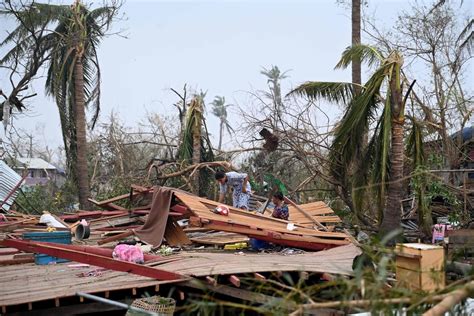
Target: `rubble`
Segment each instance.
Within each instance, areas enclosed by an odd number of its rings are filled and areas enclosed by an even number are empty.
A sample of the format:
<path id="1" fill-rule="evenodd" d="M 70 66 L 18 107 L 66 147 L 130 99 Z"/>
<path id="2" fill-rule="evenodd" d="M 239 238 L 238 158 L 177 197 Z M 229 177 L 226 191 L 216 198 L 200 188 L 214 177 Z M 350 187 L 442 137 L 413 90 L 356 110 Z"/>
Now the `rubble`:
<path id="1" fill-rule="evenodd" d="M 26 215 L 10 211 L 3 216 L 4 221 L 0 222 L 0 246 L 0 268 L 12 273 L 8 266 L 22 264 L 17 270 L 18 277 L 3 278 L 2 284 L 8 285 L 0 291 L 0 305 L 4 313 L 11 306 L 27 303 L 29 310 L 34 302 L 53 300 L 60 306 L 57 290 L 50 293 L 38 295 L 19 289 L 11 293 L 10 288 L 16 288 L 23 270 L 29 269 L 39 278 L 43 274 L 36 270 L 51 271 L 53 265 L 71 271 L 64 284 L 78 282 L 77 291 L 95 293 L 89 287 L 80 285 L 79 279 L 99 279 L 111 276 L 129 279 L 128 275 L 137 275 L 144 280 L 141 285 L 147 286 L 154 285 L 159 292 L 159 284 L 184 284 L 183 280 L 195 279 L 205 281 L 219 276 L 227 276 L 229 282 L 235 286 L 241 286 L 239 274 L 254 273 L 258 279 L 264 279 L 263 272 L 302 271 L 350 275 L 353 258 L 361 253 L 350 241 L 347 233 L 334 231 L 334 225 L 341 221 L 322 201 L 301 205 L 291 204 L 289 221 L 272 218 L 268 213 L 261 214 L 228 207 L 229 213 L 225 216 L 213 212 L 219 203 L 176 189 L 160 187 L 150 188 L 134 185 L 129 193 L 103 201 L 90 200 L 99 210 L 82 210 L 72 214 L 56 215 Z M 142 245 L 137 250 L 148 250 L 144 255 L 144 265 L 119 260 L 113 254 L 117 244 Z M 70 244 L 22 239 L 32 232 L 48 234 L 60 231 L 71 232 L 75 236 Z M 271 242 L 279 252 L 252 253 L 248 247 L 250 238 Z M 43 266 L 33 265 L 37 253 L 52 256 L 50 264 Z M 116 290 L 115 282 L 100 282 L 100 288 L 107 293 Z M 126 281 L 119 288 L 142 288 L 137 283 Z M 56 263 L 55 258 L 68 259 L 67 263 Z M 325 250 L 322 255 L 316 256 L 315 250 Z M 124 201 L 133 206 L 129 208 L 120 205 Z M 65 297 L 73 294 L 66 291 Z M 236 251 L 242 255 L 235 257 Z M 185 287 L 196 283 L 186 283 Z M 298 261 L 292 260 L 297 255 Z"/>

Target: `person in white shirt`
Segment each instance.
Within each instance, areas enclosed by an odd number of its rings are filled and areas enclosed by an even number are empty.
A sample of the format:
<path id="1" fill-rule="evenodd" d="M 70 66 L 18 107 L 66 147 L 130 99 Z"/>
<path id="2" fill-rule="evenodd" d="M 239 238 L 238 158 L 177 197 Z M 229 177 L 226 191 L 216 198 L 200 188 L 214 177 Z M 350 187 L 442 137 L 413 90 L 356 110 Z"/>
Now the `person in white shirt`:
<path id="1" fill-rule="evenodd" d="M 249 182 L 249 176 L 245 173 L 229 172 L 225 173 L 221 171 L 215 173 L 215 178 L 220 186 L 219 202 L 223 204 L 226 191 L 229 184 L 233 189 L 233 207 L 249 210 L 249 202 L 251 190 L 251 186 Z"/>

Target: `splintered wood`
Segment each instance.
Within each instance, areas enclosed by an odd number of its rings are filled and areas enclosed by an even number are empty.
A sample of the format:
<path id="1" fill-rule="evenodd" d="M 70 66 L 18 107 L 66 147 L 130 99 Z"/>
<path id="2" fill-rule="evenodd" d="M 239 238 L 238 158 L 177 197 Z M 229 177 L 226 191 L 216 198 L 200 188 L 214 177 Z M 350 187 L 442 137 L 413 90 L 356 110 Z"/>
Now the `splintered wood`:
<path id="1" fill-rule="evenodd" d="M 348 236 L 344 233 L 320 231 L 307 227 L 309 219 L 303 215 L 299 218 L 296 210 L 290 210 L 290 219 L 293 218 L 295 222 L 282 220 L 251 212 L 229 207 L 230 212 L 228 216 L 224 216 L 213 213 L 212 211 L 218 204 L 217 202 L 175 191 L 174 195 L 192 212 L 191 223 L 196 226 L 200 226 L 212 229 L 237 233 L 283 245 L 299 247 L 304 249 L 319 250 L 331 248 L 350 243 Z M 323 220 L 320 222 L 331 223 L 337 222 L 339 218 L 333 215 L 326 220 L 324 215 L 328 214 L 334 214 L 331 209 L 321 202 L 302 205 L 312 216 L 317 216 Z M 287 227 L 290 222 L 294 223 L 295 229 L 292 230 Z"/>

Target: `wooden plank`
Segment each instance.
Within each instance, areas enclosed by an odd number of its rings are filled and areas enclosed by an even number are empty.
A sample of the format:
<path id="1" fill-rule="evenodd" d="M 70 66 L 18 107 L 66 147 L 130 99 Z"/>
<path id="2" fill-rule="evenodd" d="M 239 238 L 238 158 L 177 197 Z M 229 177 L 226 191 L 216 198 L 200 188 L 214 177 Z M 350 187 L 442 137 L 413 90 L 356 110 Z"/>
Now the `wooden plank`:
<path id="1" fill-rule="evenodd" d="M 177 280 L 182 279 L 185 277 L 179 274 L 159 269 L 152 268 L 128 262 L 117 260 L 110 258 L 89 253 L 85 253 L 78 251 L 61 248 L 49 245 L 46 243 L 37 243 L 29 241 L 9 240 L 0 241 L 4 245 L 14 247 L 21 250 L 26 250 L 32 252 L 43 253 L 52 256 L 84 263 L 87 263 L 102 267 L 119 271 L 127 272 L 139 275 L 155 278 L 159 280 Z"/>
<path id="2" fill-rule="evenodd" d="M 235 275 L 231 275 L 230 277 L 229 275 L 229 280 L 234 286 L 239 287 L 240 287 L 240 279 Z"/>
<path id="3" fill-rule="evenodd" d="M 177 246 L 188 245 L 192 243 L 190 239 L 187 236 L 174 218 L 169 217 L 167 221 L 165 230 L 164 237 L 169 245 L 172 246 Z"/>
<path id="4" fill-rule="evenodd" d="M 293 303 L 285 301 L 280 298 L 268 296 L 260 293 L 253 292 L 246 290 L 234 288 L 229 286 L 221 285 L 212 286 L 207 284 L 203 282 L 198 282 L 192 279 L 192 281 L 180 283 L 180 285 L 196 289 L 206 290 L 221 294 L 232 297 L 251 302 L 255 303 L 264 304 L 269 304 L 270 302 L 274 302 L 280 306 L 287 306 L 291 310 L 295 309 Z"/>
<path id="5" fill-rule="evenodd" d="M 215 220 L 229 223 L 230 224 L 237 224 L 258 227 L 262 229 L 267 229 L 273 231 L 284 233 L 300 235 L 307 235 L 324 237 L 347 238 L 346 234 L 342 233 L 328 232 L 322 232 L 302 227 L 298 227 L 294 232 L 288 231 L 287 226 L 288 222 L 286 221 L 268 217 L 258 214 L 254 214 L 249 212 L 235 209 L 236 208 L 229 207 L 229 215 L 225 216 L 219 215 L 212 212 L 204 204 L 197 201 L 197 199 L 204 200 L 210 204 L 215 202 L 201 198 L 195 198 L 192 196 L 181 194 L 175 192 L 176 196 L 184 203 L 201 219 Z"/>
<path id="6" fill-rule="evenodd" d="M 135 234 L 133 230 L 130 230 L 123 233 L 113 236 L 100 240 L 96 243 L 99 245 L 101 245 L 118 240 L 126 238 Z"/>
<path id="7" fill-rule="evenodd" d="M 289 198 L 285 197 L 285 202 L 289 203 L 305 216 L 315 224 L 321 229 L 325 231 L 327 231 L 327 228 L 318 221 L 311 215 L 305 210 L 300 207 L 295 203 L 291 200 Z"/>
<path id="8" fill-rule="evenodd" d="M 344 245 L 349 243 L 348 239 L 343 239 L 327 238 L 315 236 L 301 235 L 297 235 L 295 234 L 274 232 L 266 230 L 260 229 L 256 229 L 241 225 L 235 224 L 230 224 L 222 222 L 216 221 L 208 221 L 207 223 L 203 223 L 203 226 L 211 229 L 232 232 L 248 235 L 256 236 L 265 237 L 269 235 L 269 234 L 273 235 L 275 239 L 284 239 L 296 241 L 303 241 L 319 243 L 323 243 L 337 245 Z"/>
<path id="9" fill-rule="evenodd" d="M 250 240 L 247 236 L 235 233 L 218 232 L 216 233 L 208 233 L 204 235 L 195 237 L 191 237 L 190 240 L 195 243 L 213 245 L 224 246 L 228 244 L 247 242 Z"/>

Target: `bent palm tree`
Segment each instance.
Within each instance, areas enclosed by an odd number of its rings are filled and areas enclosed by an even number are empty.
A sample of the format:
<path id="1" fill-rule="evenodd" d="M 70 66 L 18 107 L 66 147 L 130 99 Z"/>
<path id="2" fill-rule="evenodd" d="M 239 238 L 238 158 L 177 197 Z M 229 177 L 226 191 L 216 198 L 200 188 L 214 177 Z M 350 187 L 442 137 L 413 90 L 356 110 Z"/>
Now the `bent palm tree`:
<path id="1" fill-rule="evenodd" d="M 361 210 L 362 203 L 366 189 L 370 183 L 374 184 L 378 204 L 380 229 L 382 234 L 386 234 L 400 227 L 400 206 L 402 194 L 402 186 L 404 151 L 403 145 L 404 105 L 400 76 L 403 59 L 399 53 L 394 51 L 386 58 L 375 48 L 359 44 L 348 48 L 343 52 L 342 57 L 335 68 L 346 68 L 354 59 L 359 58 L 370 66 L 375 65 L 379 66 L 363 87 L 352 83 L 336 82 L 308 82 L 298 87 L 290 93 L 305 95 L 312 99 L 323 99 L 337 103 L 344 102 L 347 106 L 346 112 L 334 132 L 334 139 L 330 149 L 331 172 L 333 177 L 343 185 L 352 187 L 352 199 L 354 209 L 359 218 L 363 217 Z M 375 124 L 375 129 L 365 149 L 363 145 L 364 131 Z M 355 87 L 360 88 L 360 93 L 355 93 Z M 363 159 L 356 160 L 362 155 Z"/>
<path id="2" fill-rule="evenodd" d="M 227 108 L 231 106 L 230 104 L 225 104 L 225 97 L 218 96 L 217 95 L 211 104 L 213 106 L 212 110 L 212 114 L 219 118 L 220 122 L 219 140 L 218 147 L 219 152 L 221 149 L 224 130 L 224 126 L 226 128 L 229 134 L 232 134 L 234 131 L 227 119 Z"/>
<path id="3" fill-rule="evenodd" d="M 70 179 L 78 182 L 79 200 L 81 207 L 85 207 L 88 203 L 89 188 L 87 160 L 86 125 L 85 107 L 92 105 L 95 111 L 92 121 L 92 128 L 97 119 L 100 108 L 99 100 L 100 96 L 100 72 L 97 51 L 98 44 L 118 11 L 118 7 L 112 5 L 90 10 L 78 0 L 71 6 L 34 3 L 26 7 L 17 14 L 16 18 L 28 17 L 28 25 L 21 23 L 5 41 L 17 44 L 11 51 L 28 49 L 34 39 L 26 37 L 27 32 L 26 27 L 35 28 L 47 23 L 51 24 L 52 31 L 42 36 L 47 48 L 44 53 L 49 55 L 49 63 L 46 84 L 46 90 L 48 94 L 54 97 L 59 111 L 68 168 Z"/>

